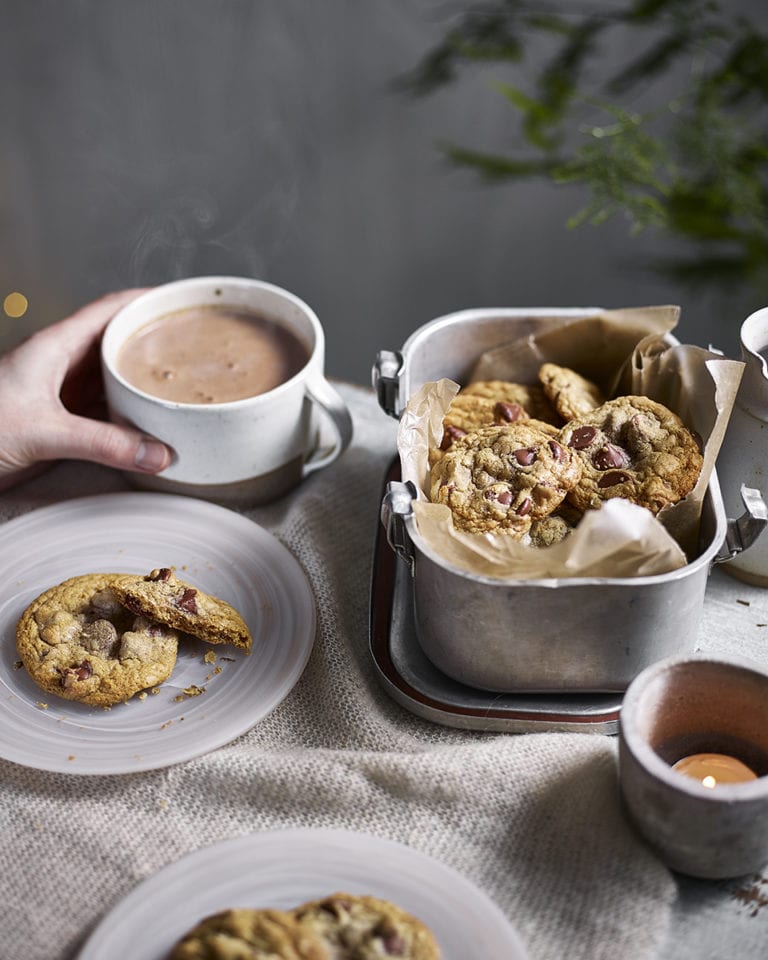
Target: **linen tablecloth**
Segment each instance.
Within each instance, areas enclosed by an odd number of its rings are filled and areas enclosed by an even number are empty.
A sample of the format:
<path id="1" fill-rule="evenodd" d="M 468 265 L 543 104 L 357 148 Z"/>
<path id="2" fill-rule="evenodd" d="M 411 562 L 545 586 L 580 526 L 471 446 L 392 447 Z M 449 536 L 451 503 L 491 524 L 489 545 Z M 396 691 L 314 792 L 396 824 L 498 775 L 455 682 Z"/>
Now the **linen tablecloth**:
<path id="1" fill-rule="evenodd" d="M 515 925 L 533 960 L 630 960 L 674 956 L 672 920 L 680 910 L 678 882 L 637 837 L 621 812 L 616 769 L 617 738 L 598 735 L 543 733 L 519 735 L 457 730 L 423 721 L 392 701 L 379 685 L 368 649 L 369 588 L 384 473 L 394 454 L 396 424 L 379 409 L 371 391 L 344 383 L 338 387 L 353 412 L 355 439 L 340 460 L 273 505 L 241 511 L 276 536 L 298 559 L 311 585 L 317 606 L 317 637 L 308 665 L 296 686 L 271 714 L 232 743 L 197 759 L 155 771 L 117 776 L 78 776 L 48 773 L 0 760 L 0 818 L 2 822 L 0 955 L 7 960 L 71 960 L 97 922 L 142 880 L 184 854 L 223 839 L 281 827 L 344 827 L 405 843 L 453 867 L 488 894 Z M 70 497 L 131 489 L 121 475 L 95 465 L 62 462 L 42 476 L 2 495 L 0 521 Z M 715 602 L 709 640 L 734 629 L 733 613 L 759 620 L 721 586 L 720 608 Z M 761 655 L 768 632 L 754 625 L 740 652 Z M 698 930 L 697 894 L 689 887 L 683 920 Z M 739 587 L 739 595 L 761 600 L 761 592 Z"/>

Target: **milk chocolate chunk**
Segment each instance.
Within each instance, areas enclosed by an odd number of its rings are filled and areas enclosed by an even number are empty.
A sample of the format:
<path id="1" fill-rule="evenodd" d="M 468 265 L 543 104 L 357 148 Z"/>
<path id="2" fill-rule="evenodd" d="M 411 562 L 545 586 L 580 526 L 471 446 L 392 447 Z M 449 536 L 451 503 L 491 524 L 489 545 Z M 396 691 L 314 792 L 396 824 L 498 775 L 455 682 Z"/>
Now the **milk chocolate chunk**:
<path id="1" fill-rule="evenodd" d="M 530 514 L 532 509 L 533 505 L 531 498 L 527 497 L 520 503 L 516 510 L 516 514 L 519 516 L 526 516 Z"/>
<path id="2" fill-rule="evenodd" d="M 537 452 L 536 448 L 529 448 L 525 449 L 519 449 L 513 452 L 513 455 L 517 461 L 518 464 L 522 466 L 528 466 L 535 462 L 537 458 Z"/>
<path id="3" fill-rule="evenodd" d="M 630 482 L 631 478 L 628 473 L 621 471 L 611 471 L 613 472 L 606 473 L 597 480 L 598 487 L 603 488 L 607 488 L 618 484 Z"/>
<path id="4" fill-rule="evenodd" d="M 116 627 L 109 621 L 105 619 L 99 619 L 83 626 L 79 638 L 80 644 L 86 649 L 99 655 L 108 657 L 112 656 L 114 649 L 119 637 Z"/>
<path id="5" fill-rule="evenodd" d="M 184 589 L 182 594 L 176 601 L 177 606 L 181 609 L 193 614 L 197 612 L 197 604 L 195 599 L 197 592 L 194 588 L 189 587 Z"/>
<path id="6" fill-rule="evenodd" d="M 548 441 L 548 445 L 556 461 L 561 462 L 565 459 L 566 455 L 559 443 L 553 440 Z"/>
<path id="7" fill-rule="evenodd" d="M 527 419 L 527 415 L 523 408 L 518 404 L 505 401 L 500 401 L 495 404 L 494 411 L 495 418 L 499 421 L 511 422 L 515 422 L 521 419 Z"/>
<path id="8" fill-rule="evenodd" d="M 598 435 L 598 431 L 596 427 L 592 426 L 584 426 L 576 428 L 572 432 L 568 444 L 572 449 L 581 450 L 590 446 Z"/>
<path id="9" fill-rule="evenodd" d="M 595 466 L 600 470 L 605 470 L 625 466 L 629 460 L 620 448 L 610 443 L 608 443 L 595 453 L 592 459 Z"/>
<path id="10" fill-rule="evenodd" d="M 441 445 L 441 450 L 447 450 L 455 440 L 466 435 L 467 431 L 452 425 L 445 426 Z"/>

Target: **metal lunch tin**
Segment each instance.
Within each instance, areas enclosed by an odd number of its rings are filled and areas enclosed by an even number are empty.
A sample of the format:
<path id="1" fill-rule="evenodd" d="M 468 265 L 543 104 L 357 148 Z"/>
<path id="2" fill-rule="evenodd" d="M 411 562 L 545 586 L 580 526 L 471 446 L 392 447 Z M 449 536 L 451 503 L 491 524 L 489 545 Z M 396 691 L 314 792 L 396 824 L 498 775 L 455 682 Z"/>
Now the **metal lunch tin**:
<path id="1" fill-rule="evenodd" d="M 703 506 L 697 556 L 683 568 L 661 575 L 632 578 L 582 578 L 508 581 L 479 576 L 453 567 L 429 548 L 417 531 L 412 505 L 417 493 L 410 483 L 389 482 L 382 501 L 381 517 L 391 548 L 408 564 L 413 580 L 414 615 L 418 642 L 431 662 L 446 675 L 473 688 L 507 693 L 602 692 L 623 690 L 641 670 L 664 657 L 692 652 L 696 642 L 708 575 L 713 563 L 733 558 L 750 544 L 768 522 L 765 505 L 757 491 L 742 489 L 746 513 L 736 521 L 726 518 L 717 477 L 713 472 Z M 381 408 L 397 419 L 411 394 L 424 383 L 447 377 L 463 384 L 482 352 L 550 326 L 597 313 L 599 308 L 470 309 L 440 317 L 415 331 L 399 351 L 380 351 L 373 369 L 373 382 Z"/>

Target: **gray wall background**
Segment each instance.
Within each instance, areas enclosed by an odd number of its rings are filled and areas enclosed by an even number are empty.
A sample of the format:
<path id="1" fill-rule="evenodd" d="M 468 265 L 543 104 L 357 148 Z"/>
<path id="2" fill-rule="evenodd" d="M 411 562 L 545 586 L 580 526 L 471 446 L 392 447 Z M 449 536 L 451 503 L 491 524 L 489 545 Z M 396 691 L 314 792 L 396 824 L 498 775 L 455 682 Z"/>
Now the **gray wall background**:
<path id="1" fill-rule="evenodd" d="M 17 289 L 31 301 L 27 316 L 13 321 L 0 312 L 0 349 L 112 288 L 154 284 L 187 275 L 221 273 L 256 276 L 287 287 L 313 305 L 327 331 L 327 370 L 334 376 L 366 384 L 377 349 L 397 349 L 416 327 L 445 312 L 480 306 L 681 304 L 680 336 L 689 343 L 714 343 L 735 356 L 741 319 L 759 306 L 746 292 L 725 298 L 676 286 L 648 270 L 647 257 L 671 248 L 650 235 L 630 238 L 624 223 L 570 231 L 563 224 L 574 208 L 574 195 L 543 183 L 486 187 L 470 172 L 448 167 L 436 147 L 439 141 L 502 147 L 510 142 L 510 109 L 487 86 L 499 70 L 475 70 L 454 87 L 422 100 L 410 99 L 392 86 L 439 37 L 458 5 L 434 0 L 3 0 L 0 11 L 0 298 Z M 763 0 L 745 4 L 759 16 Z"/>

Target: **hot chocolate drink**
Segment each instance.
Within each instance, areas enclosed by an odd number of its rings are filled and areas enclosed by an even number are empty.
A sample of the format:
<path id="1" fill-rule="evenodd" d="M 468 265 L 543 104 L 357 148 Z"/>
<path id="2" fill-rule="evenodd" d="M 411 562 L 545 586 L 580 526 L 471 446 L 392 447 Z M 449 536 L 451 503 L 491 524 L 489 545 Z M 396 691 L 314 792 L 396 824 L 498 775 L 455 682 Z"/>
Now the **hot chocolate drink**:
<path id="1" fill-rule="evenodd" d="M 124 379 L 144 392 L 169 401 L 194 404 L 223 403 L 263 394 L 290 379 L 304 367 L 309 359 L 309 351 L 297 336 L 280 323 L 249 310 L 216 305 L 187 308 L 164 315 L 140 328 L 125 341 L 117 356 L 117 369 Z"/>

